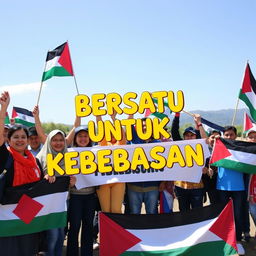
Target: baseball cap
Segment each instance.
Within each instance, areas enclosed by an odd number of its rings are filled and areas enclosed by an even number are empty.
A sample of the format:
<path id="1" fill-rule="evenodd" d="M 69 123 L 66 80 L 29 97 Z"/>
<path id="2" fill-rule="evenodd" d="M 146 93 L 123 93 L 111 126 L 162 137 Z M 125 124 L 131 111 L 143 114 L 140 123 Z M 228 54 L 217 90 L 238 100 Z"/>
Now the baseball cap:
<path id="1" fill-rule="evenodd" d="M 30 127 L 28 130 L 28 134 L 29 138 L 31 136 L 38 136 L 37 132 L 35 127 Z"/>
<path id="2" fill-rule="evenodd" d="M 75 129 L 75 134 L 76 134 L 81 131 L 85 131 L 88 132 L 88 126 L 86 125 L 82 125 L 78 127 Z"/>
<path id="3" fill-rule="evenodd" d="M 184 135 L 189 132 L 190 132 L 196 135 L 196 131 L 193 127 L 189 127 L 185 129 L 183 133 L 183 135 Z"/>
<path id="4" fill-rule="evenodd" d="M 256 132 L 256 127 L 253 127 L 247 131 L 246 136 L 246 137 L 252 132 Z"/>

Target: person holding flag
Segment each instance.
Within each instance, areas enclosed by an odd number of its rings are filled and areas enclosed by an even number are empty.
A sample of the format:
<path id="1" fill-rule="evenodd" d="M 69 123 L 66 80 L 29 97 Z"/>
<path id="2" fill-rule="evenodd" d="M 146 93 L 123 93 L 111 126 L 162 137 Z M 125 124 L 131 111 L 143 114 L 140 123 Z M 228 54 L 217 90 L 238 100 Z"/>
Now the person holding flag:
<path id="1" fill-rule="evenodd" d="M 36 182 L 43 178 L 42 173 L 34 157 L 27 148 L 28 144 L 28 131 L 23 125 L 15 125 L 10 128 L 7 135 L 9 147 L 6 147 L 4 135 L 4 122 L 6 111 L 10 102 L 10 97 L 8 92 L 1 93 L 0 102 L 1 106 L 0 115 L 0 174 L 5 171 L 6 173 L 4 188 L 5 189 L 30 183 Z M 0 241 L 1 255 L 10 256 L 23 256 L 34 255 L 38 252 L 39 240 L 40 238 L 39 233 L 32 233 L 32 234 L 4 237 L 0 237 Z"/>
<path id="2" fill-rule="evenodd" d="M 178 200 L 179 206 L 179 211 L 186 211 L 194 208 L 203 206 L 204 186 L 202 180 L 198 183 L 183 181 L 174 181 L 175 189 L 175 194 Z M 200 138 L 207 138 L 207 137 L 201 122 L 201 116 L 197 114 L 194 115 L 195 128 L 191 127 L 186 128 L 183 134 L 183 140 L 191 140 Z M 180 113 L 176 113 L 172 124 L 172 128 L 171 130 L 173 141 L 182 140 L 179 131 L 179 125 Z"/>

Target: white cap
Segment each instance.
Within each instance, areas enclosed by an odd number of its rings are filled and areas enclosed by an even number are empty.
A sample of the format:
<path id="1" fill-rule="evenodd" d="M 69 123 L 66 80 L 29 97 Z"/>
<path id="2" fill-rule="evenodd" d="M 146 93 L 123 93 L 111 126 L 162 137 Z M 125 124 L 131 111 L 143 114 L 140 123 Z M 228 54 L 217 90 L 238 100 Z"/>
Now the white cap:
<path id="1" fill-rule="evenodd" d="M 249 129 L 246 134 L 246 137 L 248 137 L 248 135 L 252 132 L 256 132 L 256 127 L 253 127 Z"/>

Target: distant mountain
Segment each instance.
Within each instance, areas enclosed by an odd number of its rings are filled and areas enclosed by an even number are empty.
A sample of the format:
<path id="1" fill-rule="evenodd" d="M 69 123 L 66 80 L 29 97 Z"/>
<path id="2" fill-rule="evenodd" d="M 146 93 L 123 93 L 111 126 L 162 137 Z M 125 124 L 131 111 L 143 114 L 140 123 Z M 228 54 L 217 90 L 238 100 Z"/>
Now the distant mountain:
<path id="1" fill-rule="evenodd" d="M 222 110 L 206 111 L 196 110 L 188 111 L 191 113 L 197 113 L 201 115 L 204 118 L 212 122 L 222 126 L 229 125 L 231 125 L 233 118 L 235 110 L 233 109 L 224 109 Z M 243 108 L 245 109 L 238 109 L 237 111 L 235 120 L 234 125 L 243 125 L 244 112 L 248 113 L 247 109 Z M 180 117 L 181 125 L 182 125 L 190 123 L 193 124 L 193 118 L 189 115 L 185 113 L 181 113 L 181 119 Z"/>

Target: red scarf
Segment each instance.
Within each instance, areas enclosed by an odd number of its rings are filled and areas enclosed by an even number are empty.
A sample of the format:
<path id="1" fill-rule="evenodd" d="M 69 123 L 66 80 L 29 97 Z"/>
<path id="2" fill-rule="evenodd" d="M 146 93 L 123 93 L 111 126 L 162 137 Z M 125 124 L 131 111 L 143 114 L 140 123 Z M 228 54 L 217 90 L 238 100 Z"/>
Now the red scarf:
<path id="1" fill-rule="evenodd" d="M 14 173 L 13 186 L 18 186 L 24 184 L 31 183 L 40 180 L 40 176 L 41 172 L 36 163 L 35 157 L 33 156 L 29 150 L 25 150 L 25 155 L 28 157 L 26 158 L 11 147 L 7 147 L 12 156 L 14 160 Z"/>

